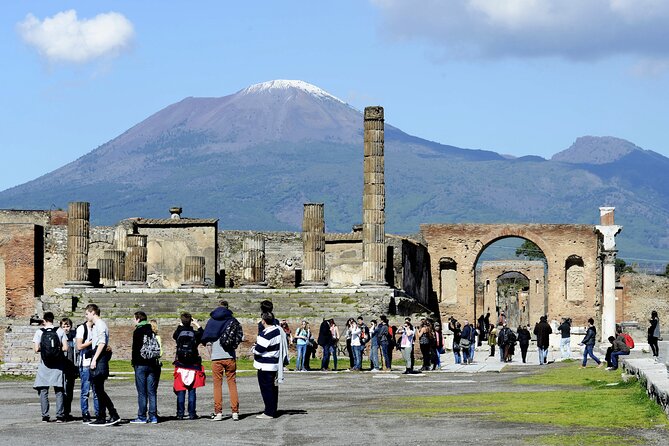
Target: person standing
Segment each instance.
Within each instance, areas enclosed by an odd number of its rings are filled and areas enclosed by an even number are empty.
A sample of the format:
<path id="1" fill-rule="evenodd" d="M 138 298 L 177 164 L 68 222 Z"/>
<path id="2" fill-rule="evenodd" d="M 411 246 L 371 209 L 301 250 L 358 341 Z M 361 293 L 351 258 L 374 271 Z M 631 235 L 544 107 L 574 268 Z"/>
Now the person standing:
<path id="1" fill-rule="evenodd" d="M 92 420 L 89 410 L 89 394 L 92 390 L 94 412 L 96 418 L 99 411 L 99 405 L 97 396 L 91 387 L 90 374 L 90 365 L 94 352 L 92 345 L 92 330 L 93 324 L 87 320 L 76 328 L 76 332 L 75 337 L 77 353 L 78 357 L 79 373 L 81 384 L 80 404 L 83 423 L 90 423 Z"/>
<path id="2" fill-rule="evenodd" d="M 461 341 L 461 324 L 456 321 L 453 325 L 449 324 L 449 328 L 453 333 L 453 342 L 452 346 L 454 357 L 455 364 L 462 364 L 461 347 L 460 343 Z"/>
<path id="3" fill-rule="evenodd" d="M 157 409 L 157 391 L 159 378 L 161 370 L 160 363 L 160 345 L 145 312 L 137 310 L 134 314 L 135 329 L 133 333 L 132 348 L 132 365 L 134 369 L 138 403 L 137 418 L 129 422 L 137 424 L 151 423 L 158 424 Z M 147 401 L 148 403 L 148 418 L 147 415 Z"/>
<path id="4" fill-rule="evenodd" d="M 75 330 L 72 329 L 72 320 L 66 317 L 61 319 L 60 323 L 60 327 L 63 331 L 67 339 L 67 350 L 65 354 L 64 370 L 65 378 L 64 413 L 65 421 L 73 421 L 74 419 L 71 414 L 71 409 L 73 398 L 73 392 L 76 379 L 78 375 L 78 369 L 76 363 Z"/>
<path id="5" fill-rule="evenodd" d="M 201 364 L 202 360 L 198 350 L 203 334 L 203 330 L 198 321 L 193 319 L 191 313 L 183 312 L 180 316 L 180 323 L 173 334 L 173 338 L 176 342 L 176 354 L 173 388 L 177 398 L 176 405 L 176 413 L 177 419 L 184 419 L 186 394 L 188 394 L 188 409 L 189 419 L 193 420 L 198 418 L 196 407 L 196 389 L 204 385 L 204 370 Z"/>
<path id="6" fill-rule="evenodd" d="M 380 322 L 377 331 L 377 337 L 385 366 L 385 370 L 391 370 L 391 364 L 390 355 L 392 355 L 392 351 L 390 345 L 390 338 L 391 338 L 389 330 L 388 320 L 385 315 L 380 315 Z"/>
<path id="7" fill-rule="evenodd" d="M 370 336 L 370 354 L 369 354 L 371 365 L 371 371 L 376 372 L 380 371 L 379 358 L 379 339 L 378 337 L 380 329 L 380 325 L 377 325 L 377 321 L 373 318 L 370 322 L 369 334 Z"/>
<path id="8" fill-rule="evenodd" d="M 333 340 L 332 333 L 330 329 L 330 324 L 328 320 L 324 318 L 319 328 L 318 341 L 318 345 L 320 345 L 322 349 L 321 371 L 327 371 L 329 367 L 330 353 Z"/>
<path id="9" fill-rule="evenodd" d="M 489 357 L 494 357 L 495 355 L 495 346 L 497 343 L 497 330 L 494 325 L 490 324 L 488 330 L 488 344 L 490 347 L 490 353 Z"/>
<path id="10" fill-rule="evenodd" d="M 351 368 L 352 371 L 361 371 L 361 360 L 362 350 L 363 346 L 361 342 L 361 333 L 363 333 L 362 329 L 360 328 L 355 320 L 351 318 L 349 321 L 347 331 L 349 337 L 350 335 L 350 343 L 353 356 L 353 365 Z"/>
<path id="11" fill-rule="evenodd" d="M 463 362 L 465 364 L 471 364 L 473 359 L 471 354 L 472 350 L 472 346 L 475 346 L 476 336 L 476 331 L 475 327 L 471 324 L 469 324 L 468 320 L 464 320 L 464 324 L 462 330 L 460 344 L 462 350 Z"/>
<path id="12" fill-rule="evenodd" d="M 297 353 L 295 371 L 306 371 L 304 365 L 304 361 L 309 359 L 306 358 L 306 351 L 307 345 L 311 336 L 308 323 L 306 320 L 303 320 L 300 327 L 296 329 L 295 334 L 295 338 Z"/>
<path id="13" fill-rule="evenodd" d="M 332 336 L 332 340 L 329 346 L 330 353 L 333 361 L 333 370 L 336 371 L 338 366 L 338 354 L 337 349 L 340 336 L 339 330 L 334 319 L 332 317 L 329 321 L 330 329 Z"/>
<path id="14" fill-rule="evenodd" d="M 600 368 L 603 364 L 594 354 L 593 352 L 596 341 L 596 329 L 594 325 L 594 319 L 589 317 L 588 324 L 589 324 L 584 337 L 579 345 L 585 346 L 581 368 L 586 368 L 587 360 L 589 355 L 598 365 Z"/>
<path id="15" fill-rule="evenodd" d="M 478 325 L 477 325 L 479 332 L 478 341 L 477 345 L 481 348 L 483 340 L 486 334 L 486 330 L 487 326 L 485 323 L 485 315 L 481 314 L 478 319 Z"/>
<path id="16" fill-rule="evenodd" d="M 527 353 L 529 345 L 531 339 L 531 335 L 529 331 L 529 326 L 519 326 L 517 332 L 517 336 L 519 344 L 521 350 L 522 362 L 526 364 Z"/>
<path id="17" fill-rule="evenodd" d="M 397 332 L 401 334 L 400 347 L 404 361 L 405 359 L 406 369 L 404 374 L 409 374 L 413 373 L 413 362 L 412 357 L 415 331 L 410 321 L 405 319 L 404 326 Z"/>
<path id="18" fill-rule="evenodd" d="M 433 370 L 441 368 L 441 356 L 444 352 L 444 342 L 443 333 L 441 329 L 441 325 L 438 321 L 434 325 L 434 334 L 435 338 L 434 351 L 434 361 Z"/>
<path id="19" fill-rule="evenodd" d="M 34 353 L 40 353 L 40 361 L 33 387 L 37 392 L 40 398 L 42 422 L 50 422 L 48 392 L 49 387 L 53 387 L 56 398 L 56 422 L 65 422 L 64 388 L 65 384 L 64 364 L 65 360 L 63 353 L 68 351 L 68 341 L 64 331 L 60 328 L 53 326 L 54 316 L 52 312 L 45 312 L 43 316 L 43 327 L 37 330 L 33 337 Z"/>
<path id="20" fill-rule="evenodd" d="M 566 317 L 562 317 L 562 323 L 557 327 L 561 334 L 561 341 L 560 345 L 561 355 L 562 359 L 570 359 L 571 354 L 570 339 L 571 323 L 571 319 Z"/>
<path id="21" fill-rule="evenodd" d="M 543 365 L 547 363 L 548 350 L 550 339 L 549 337 L 552 332 L 552 327 L 548 324 L 546 315 L 540 317 L 540 321 L 536 324 L 533 332 L 537 337 L 537 344 L 539 356 L 539 364 Z"/>
<path id="22" fill-rule="evenodd" d="M 264 404 L 264 410 L 262 414 L 255 416 L 259 419 L 274 419 L 277 415 L 279 389 L 278 385 L 282 380 L 282 376 L 283 364 L 287 347 L 285 344 L 285 336 L 282 338 L 282 331 L 279 326 L 273 325 L 274 315 L 267 312 L 262 314 L 262 323 L 265 328 L 258 336 L 255 344 L 252 349 L 254 356 L 254 368 L 258 370 L 257 374 L 258 382 Z"/>
<path id="23" fill-rule="evenodd" d="M 211 356 L 211 366 L 213 378 L 214 413 L 212 417 L 213 422 L 223 420 L 222 407 L 222 390 L 223 378 L 225 375 L 229 392 L 230 404 L 233 421 L 239 421 L 239 400 L 236 382 L 236 350 L 231 347 L 224 348 L 221 344 L 220 340 L 223 333 L 228 327 L 232 330 L 232 323 L 241 330 L 241 326 L 228 307 L 228 301 L 222 300 L 217 308 L 210 313 L 211 317 L 205 327 L 202 337 L 202 343 L 207 345 Z M 283 331 L 273 318 L 269 323 L 278 331 Z M 265 326 L 265 320 L 260 322 Z M 241 339 L 238 334 L 236 339 Z"/>
<path id="24" fill-rule="evenodd" d="M 653 310 L 651 313 L 651 318 L 649 321 L 650 324 L 648 330 L 648 343 L 651 348 L 653 356 L 656 362 L 658 360 L 659 352 L 658 342 L 661 335 L 660 327 L 660 323 L 657 311 Z"/>
<path id="25" fill-rule="evenodd" d="M 431 359 L 431 346 L 433 338 L 432 328 L 427 320 L 421 321 L 421 326 L 418 332 L 419 345 L 421 352 L 423 364 L 420 370 L 422 371 L 426 371 L 430 369 Z"/>
<path id="26" fill-rule="evenodd" d="M 88 424 L 91 426 L 109 426 L 117 424 L 121 421 L 120 417 L 111 399 L 105 390 L 104 385 L 109 376 L 109 360 L 111 359 L 112 353 L 109 343 L 109 331 L 107 325 L 100 317 L 100 312 L 99 307 L 95 304 L 89 304 L 86 308 L 85 314 L 88 321 L 93 325 L 92 330 L 92 345 L 94 352 L 90 365 L 90 376 L 93 389 L 98 398 L 99 408 L 96 419 Z M 107 411 L 109 411 L 110 419 L 106 419 Z"/>

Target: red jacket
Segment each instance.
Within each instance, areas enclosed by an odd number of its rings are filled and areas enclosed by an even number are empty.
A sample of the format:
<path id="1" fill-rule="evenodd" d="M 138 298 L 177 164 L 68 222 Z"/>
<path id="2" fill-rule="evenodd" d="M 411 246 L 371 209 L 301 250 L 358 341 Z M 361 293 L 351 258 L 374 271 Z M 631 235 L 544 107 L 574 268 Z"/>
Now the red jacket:
<path id="1" fill-rule="evenodd" d="M 206 376 L 205 374 L 204 367 L 200 365 L 196 366 L 186 367 L 175 366 L 174 375 L 174 380 L 173 387 L 174 391 L 182 391 L 187 390 L 190 388 L 194 389 L 205 385 L 205 380 Z M 190 385 L 186 385 L 183 381 L 183 375 L 191 372 L 195 373 L 193 381 Z"/>

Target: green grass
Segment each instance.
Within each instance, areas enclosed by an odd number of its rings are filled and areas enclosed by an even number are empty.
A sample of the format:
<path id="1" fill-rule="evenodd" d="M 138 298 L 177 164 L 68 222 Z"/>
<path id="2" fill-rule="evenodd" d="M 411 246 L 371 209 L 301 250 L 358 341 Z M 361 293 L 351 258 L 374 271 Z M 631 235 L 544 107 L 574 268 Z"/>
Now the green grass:
<path id="1" fill-rule="evenodd" d="M 4 373 L 0 374 L 0 381 L 5 382 L 10 381 L 34 381 L 35 377 L 34 375 L 19 375 L 7 374 Z"/>
<path id="2" fill-rule="evenodd" d="M 669 422 L 660 407 L 648 398 L 643 388 L 636 382 L 623 383 L 618 375 L 604 372 L 600 369 L 579 369 L 577 364 L 565 364 L 552 367 L 535 376 L 519 378 L 515 383 L 527 385 L 546 385 L 563 387 L 558 390 L 516 391 L 454 395 L 427 396 L 418 400 L 414 398 L 401 398 L 401 404 L 390 404 L 392 412 L 429 416 L 433 416 L 446 413 L 475 414 L 494 420 L 520 423 L 528 422 L 560 426 L 606 428 L 650 428 L 658 426 L 669 427 Z M 624 407 L 624 416 L 620 415 Z"/>
<path id="3" fill-rule="evenodd" d="M 621 436 L 608 434 L 588 433 L 579 433 L 564 435 L 559 434 L 551 435 L 544 435 L 530 438 L 526 441 L 530 444 L 545 446 L 561 446 L 565 445 L 582 446 L 626 446 L 643 445 L 647 443 L 644 439 L 628 436 Z"/>

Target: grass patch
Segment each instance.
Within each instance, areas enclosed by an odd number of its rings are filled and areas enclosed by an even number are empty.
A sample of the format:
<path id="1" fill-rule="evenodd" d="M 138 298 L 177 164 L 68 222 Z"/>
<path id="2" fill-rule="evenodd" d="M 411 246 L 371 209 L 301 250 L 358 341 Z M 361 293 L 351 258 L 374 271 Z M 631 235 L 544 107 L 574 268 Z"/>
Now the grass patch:
<path id="1" fill-rule="evenodd" d="M 423 397 L 418 400 L 414 398 L 400 398 L 401 404 L 388 404 L 398 409 L 386 409 L 398 413 L 431 416 L 447 413 L 470 414 L 477 414 L 493 420 L 520 423 L 529 421 L 548 425 L 606 428 L 650 428 L 660 426 L 669 427 L 669 421 L 659 406 L 648 398 L 643 388 L 637 382 L 623 383 L 618 375 L 605 372 L 599 369 L 585 370 L 579 369 L 577 364 L 562 364 L 546 369 L 543 373 L 518 379 L 517 384 L 563 386 L 561 390 L 481 393 L 461 395 L 448 395 Z M 623 417 L 620 408 L 625 408 Z"/>
<path id="2" fill-rule="evenodd" d="M 0 382 L 15 382 L 15 381 L 19 382 L 34 381 L 35 377 L 34 375 L 21 375 L 7 374 L 3 373 L 1 374 L 0 375 Z"/>
<path id="3" fill-rule="evenodd" d="M 646 440 L 635 437 L 593 433 L 581 433 L 565 435 L 560 434 L 552 435 L 545 435 L 529 438 L 527 442 L 534 445 L 549 446 L 561 446 L 565 445 L 584 446 L 630 446 L 647 444 Z"/>

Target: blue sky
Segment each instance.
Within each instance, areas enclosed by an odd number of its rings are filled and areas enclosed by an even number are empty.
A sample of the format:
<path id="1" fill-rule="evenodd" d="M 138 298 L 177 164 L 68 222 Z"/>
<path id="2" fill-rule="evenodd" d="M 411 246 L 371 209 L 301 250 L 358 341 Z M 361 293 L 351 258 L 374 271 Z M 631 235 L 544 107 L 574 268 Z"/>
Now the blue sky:
<path id="1" fill-rule="evenodd" d="M 669 98 L 669 2 L 662 0 L 429 0 L 374 0 L 247 2 L 98 1 L 49 2 L 39 1 L 3 2 L 0 6 L 0 43 L 2 99 L 0 126 L 3 173 L 0 177 L 0 191 L 33 179 L 88 153 L 164 107 L 189 96 L 225 96 L 252 84 L 274 79 L 301 79 L 320 87 L 357 108 L 376 104 L 385 106 L 387 122 L 417 136 L 462 147 L 487 149 L 519 156 L 533 154 L 548 158 L 584 135 L 609 135 L 628 139 L 641 147 L 669 156 L 668 108 Z"/>

